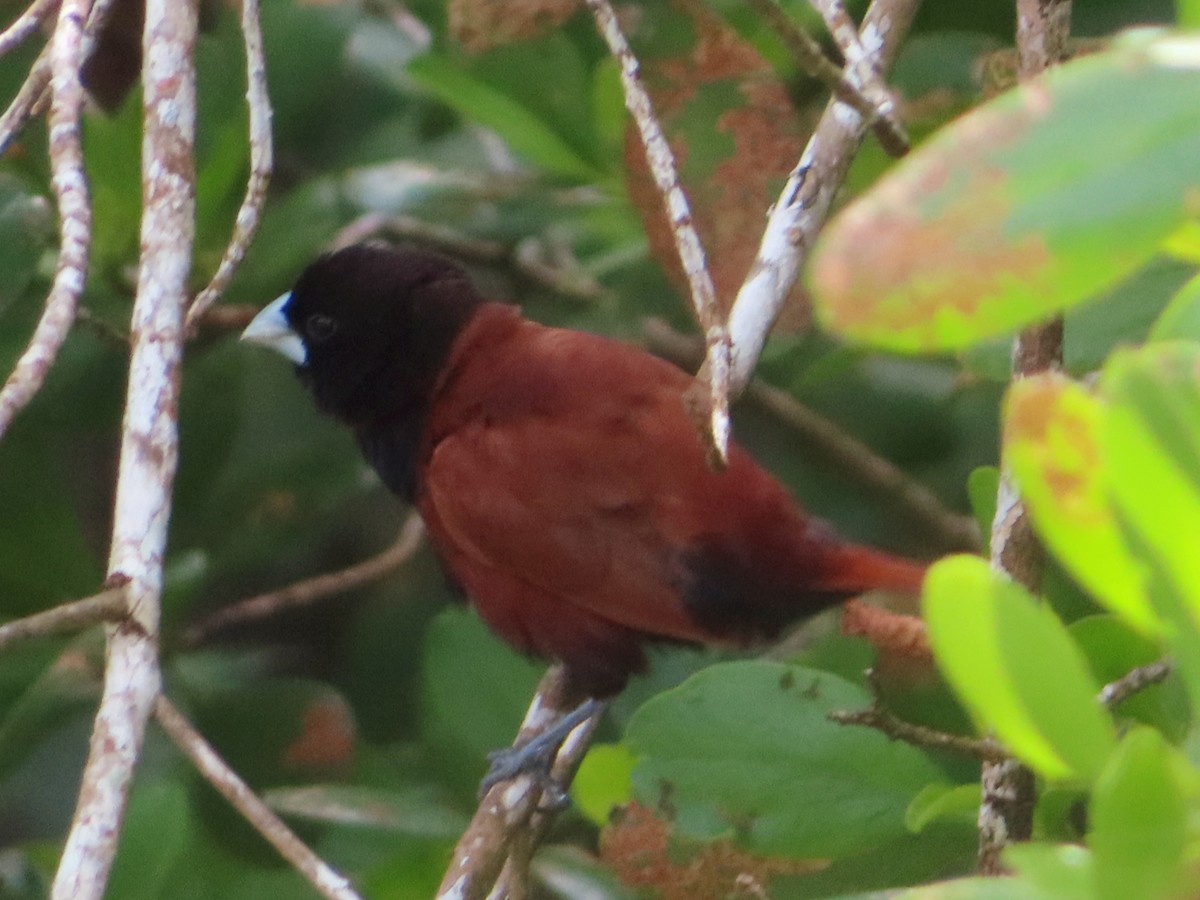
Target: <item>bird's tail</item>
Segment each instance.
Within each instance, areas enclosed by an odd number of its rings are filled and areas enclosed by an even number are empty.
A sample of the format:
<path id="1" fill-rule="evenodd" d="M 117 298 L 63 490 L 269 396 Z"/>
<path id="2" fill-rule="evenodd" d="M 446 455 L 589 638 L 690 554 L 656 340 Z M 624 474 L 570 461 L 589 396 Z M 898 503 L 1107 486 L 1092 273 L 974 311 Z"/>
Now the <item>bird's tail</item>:
<path id="1" fill-rule="evenodd" d="M 865 547 L 848 544 L 839 547 L 830 555 L 827 579 L 823 580 L 822 587 L 831 592 L 856 595 L 875 590 L 885 590 L 912 596 L 919 596 L 928 568 L 926 564 L 915 562 Z"/>

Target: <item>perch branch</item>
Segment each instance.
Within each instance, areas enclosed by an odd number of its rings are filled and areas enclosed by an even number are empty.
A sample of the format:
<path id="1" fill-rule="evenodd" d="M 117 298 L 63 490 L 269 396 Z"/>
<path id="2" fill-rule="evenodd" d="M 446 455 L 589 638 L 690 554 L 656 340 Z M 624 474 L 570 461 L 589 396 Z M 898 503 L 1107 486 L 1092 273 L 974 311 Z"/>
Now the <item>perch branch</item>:
<path id="1" fill-rule="evenodd" d="M 1032 773 L 1013 759 L 984 765 L 981 777 L 982 799 L 979 815 L 978 869 L 982 875 L 1003 874 L 1002 852 L 1010 842 L 1028 840 L 1032 834 L 1036 787 Z M 1027 511 L 1006 468 L 1002 470 L 991 542 L 991 564 L 1036 594 L 1040 590 L 1044 553 L 1029 524 Z M 1020 78 L 1025 81 L 1067 58 L 1071 10 L 1070 0 L 1017 0 L 1017 44 Z M 1061 367 L 1063 350 L 1063 323 L 1061 317 L 1022 332 L 1013 343 L 1012 378 L 1018 379 Z"/>
<path id="2" fill-rule="evenodd" d="M 194 332 L 205 313 L 227 288 L 259 225 L 273 167 L 273 147 L 271 125 L 272 114 L 266 79 L 266 74 L 258 0 L 242 0 L 241 25 L 247 62 L 247 98 L 249 123 L 250 173 L 244 198 L 236 217 L 234 231 L 216 272 L 207 287 L 197 296 L 187 314 L 188 332 Z"/>
<path id="3" fill-rule="evenodd" d="M 804 151 L 772 208 L 756 257 L 731 309 L 728 326 L 732 348 L 730 388 L 735 398 L 749 383 L 769 332 L 791 290 L 846 175 L 865 128 L 863 116 L 835 96 L 827 106 Z M 859 39 L 873 59 L 878 73 L 888 71 L 916 12 L 917 0 L 873 0 L 865 15 Z"/>
<path id="4" fill-rule="evenodd" d="M 829 713 L 827 718 L 838 724 L 870 727 L 882 733 L 892 740 L 898 740 L 921 748 L 946 751 L 987 762 L 998 762 L 1007 759 L 1007 750 L 991 738 L 976 739 L 944 732 L 902 720 L 876 702 L 869 709 L 849 711 L 836 710 Z"/>
<path id="5" fill-rule="evenodd" d="M 805 448 L 835 463 L 851 479 L 904 513 L 937 538 L 946 549 L 979 550 L 982 544 L 977 525 L 971 517 L 958 514 L 946 508 L 931 491 L 832 422 L 779 389 L 756 380 L 746 388 L 746 399 L 765 410 L 796 432 Z M 649 349 L 680 365 L 690 365 L 699 353 L 696 342 L 672 329 L 660 320 L 648 320 L 643 326 Z"/>
<path id="6" fill-rule="evenodd" d="M 1131 697 L 1151 686 L 1162 683 L 1173 671 L 1172 663 L 1168 660 L 1162 660 L 1134 669 L 1122 677 L 1104 686 L 1099 695 L 1099 701 L 1106 709 L 1112 709 Z"/>
<path id="7" fill-rule="evenodd" d="M 300 581 L 278 590 L 256 596 L 221 609 L 191 626 L 182 636 L 185 646 L 198 645 L 215 633 L 232 625 L 263 620 L 287 610 L 311 604 L 326 597 L 353 589 L 377 579 L 407 562 L 419 548 L 425 531 L 418 513 L 414 512 L 408 516 L 395 542 L 377 555 L 344 569 Z"/>
<path id="8" fill-rule="evenodd" d="M 0 34 L 0 58 L 22 44 L 38 30 L 42 23 L 58 6 L 60 0 L 36 0 L 6 29 Z"/>
<path id="9" fill-rule="evenodd" d="M 30 342 L 0 392 L 0 438 L 5 434 L 12 421 L 39 391 L 74 321 L 76 307 L 85 283 L 90 239 L 91 217 L 80 134 L 80 122 L 84 93 L 79 73 L 83 58 L 84 26 L 90 6 L 89 0 L 71 0 L 62 6 L 49 49 L 50 108 L 49 147 L 52 175 L 51 180 L 60 218 L 60 250 L 54 278 L 40 319 Z M 30 86 L 41 67 L 42 56 L 25 86 Z"/>
<path id="10" fill-rule="evenodd" d="M 224 761 L 204 738 L 165 696 L 159 695 L 153 711 L 157 722 L 176 746 L 192 763 L 205 780 L 227 800 L 321 895 L 331 900 L 358 900 L 358 896 L 349 881 L 320 859 L 250 788 Z"/>
<path id="11" fill-rule="evenodd" d="M 116 849 L 130 785 L 151 710 L 161 686 L 157 644 L 166 539 L 178 449 L 177 413 L 183 340 L 182 322 L 194 227 L 194 180 L 195 74 L 193 59 L 197 22 L 197 5 L 169 0 L 147 0 L 143 38 L 143 122 L 141 252 L 131 326 L 132 347 L 119 462 L 108 578 L 124 580 L 129 617 L 109 630 L 103 693 L 92 734 L 77 804 L 51 891 L 52 900 L 101 900 Z M 66 0 L 59 23 L 72 7 Z"/>
<path id="12" fill-rule="evenodd" d="M 491 895 L 510 857 L 518 852 L 518 859 L 508 878 L 520 877 L 520 860 L 533 849 L 516 851 L 517 841 L 535 842 L 548 826 L 552 811 L 539 809 L 542 793 L 531 776 L 523 775 L 513 780 L 496 784 L 483 797 L 471 822 L 455 847 L 449 867 L 436 896 L 438 900 L 483 900 Z M 554 724 L 560 714 L 573 708 L 578 698 L 572 695 L 562 666 L 554 666 L 541 680 L 513 746 L 523 745 Z M 587 748 L 595 722 L 593 718 L 579 725 L 564 741 L 552 770 L 560 786 L 566 788 Z"/>
<path id="13" fill-rule="evenodd" d="M 614 58 L 619 62 L 626 107 L 637 125 L 650 171 L 665 205 L 683 269 L 688 281 L 693 305 L 705 336 L 706 349 L 704 371 L 709 385 L 706 436 L 721 463 L 726 460 L 729 435 L 730 367 L 732 355 L 729 331 L 719 307 L 701 243 L 693 224 L 690 208 L 679 181 L 674 156 L 654 113 L 651 101 L 640 81 L 639 64 L 621 30 L 615 13 L 608 0 L 586 0 Z"/>
<path id="14" fill-rule="evenodd" d="M 118 586 L 106 590 L 93 596 L 60 605 L 48 610 L 0 625 L 0 652 L 20 641 L 53 635 L 89 627 L 97 624 L 117 622 L 124 617 L 127 609 L 124 586 Z"/>
<path id="15" fill-rule="evenodd" d="M 777 33 L 784 45 L 807 73 L 820 81 L 839 99 L 856 110 L 871 127 L 883 148 L 892 156 L 901 156 L 909 150 L 908 138 L 898 115 L 895 101 L 873 66 L 860 64 L 852 79 L 826 56 L 820 45 L 783 10 L 777 0 L 749 0 L 749 5 L 757 11 Z M 861 46 L 851 26 L 856 45 Z"/>

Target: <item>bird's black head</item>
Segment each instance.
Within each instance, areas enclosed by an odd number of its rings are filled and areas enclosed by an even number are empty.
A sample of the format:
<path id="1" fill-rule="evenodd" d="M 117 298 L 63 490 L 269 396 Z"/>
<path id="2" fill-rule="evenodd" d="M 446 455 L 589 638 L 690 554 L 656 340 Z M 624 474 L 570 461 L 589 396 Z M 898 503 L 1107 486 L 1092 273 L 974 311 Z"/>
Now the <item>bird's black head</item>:
<path id="1" fill-rule="evenodd" d="M 321 410 L 360 429 L 391 418 L 423 412 L 455 338 L 483 302 L 465 272 L 452 261 L 431 253 L 364 242 L 324 255 L 306 268 L 292 290 L 264 309 L 243 333 L 243 339 L 272 346 L 296 363 L 298 375 L 311 390 Z"/>

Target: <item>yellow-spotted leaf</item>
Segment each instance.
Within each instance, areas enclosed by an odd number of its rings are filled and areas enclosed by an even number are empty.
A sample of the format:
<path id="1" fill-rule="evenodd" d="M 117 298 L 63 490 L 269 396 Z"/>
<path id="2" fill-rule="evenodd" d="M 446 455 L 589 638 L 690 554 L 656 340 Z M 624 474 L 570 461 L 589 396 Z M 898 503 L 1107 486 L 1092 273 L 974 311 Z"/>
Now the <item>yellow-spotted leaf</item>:
<path id="1" fill-rule="evenodd" d="M 1200 118 L 1195 115 L 1200 68 L 1200 35 L 1141 35 L 1124 38 L 1104 52 L 1073 61 L 1000 96 L 949 125 L 841 213 L 818 242 L 809 274 L 819 313 L 830 327 L 854 339 L 902 351 L 959 349 L 1046 318 L 1100 292 L 1139 268 L 1200 207 Z"/>
<path id="2" fill-rule="evenodd" d="M 1049 375 L 1021 380 L 1012 386 L 1008 400 L 1004 439 L 1006 458 L 1015 473 L 1039 534 L 1070 574 L 1100 602 L 1142 632 L 1150 635 L 1158 632 L 1158 621 L 1145 591 L 1137 563 L 1121 533 L 1107 492 L 1106 477 L 1100 450 L 1101 403 L 1082 387 L 1062 376 Z"/>

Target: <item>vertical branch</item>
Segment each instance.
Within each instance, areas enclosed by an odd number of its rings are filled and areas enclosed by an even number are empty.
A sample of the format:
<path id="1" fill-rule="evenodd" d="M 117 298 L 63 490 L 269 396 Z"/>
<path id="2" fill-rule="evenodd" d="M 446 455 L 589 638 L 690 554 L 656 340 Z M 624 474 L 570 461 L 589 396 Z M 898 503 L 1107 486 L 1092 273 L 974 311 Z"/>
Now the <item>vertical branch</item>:
<path id="1" fill-rule="evenodd" d="M 80 136 L 80 119 L 84 94 L 79 72 L 83 61 L 84 26 L 91 0 L 68 0 L 61 9 L 49 51 L 48 66 L 43 52 L 18 98 L 5 116 L 0 131 L 14 134 L 43 91 L 42 78 L 49 78 L 51 94 L 49 133 L 52 185 L 57 201 L 60 223 L 60 250 L 53 282 L 33 337 L 0 392 L 0 438 L 15 417 L 38 393 L 74 321 L 77 304 L 85 283 L 90 237 L 91 215 Z"/>
<path id="2" fill-rule="evenodd" d="M 810 140 L 771 211 L 756 258 L 734 302 L 727 324 L 732 348 L 730 386 L 734 398 L 741 393 L 750 380 L 770 330 L 792 288 L 863 137 L 868 123 L 859 112 L 835 96 L 828 104 Z M 873 61 L 875 72 L 885 72 L 894 60 L 916 12 L 918 0 L 873 0 L 865 15 L 858 40 Z M 863 67 L 848 66 L 844 77 L 862 93 L 859 70 Z"/>
<path id="3" fill-rule="evenodd" d="M 979 814 L 979 871 L 984 874 L 1001 874 L 1004 870 L 1000 856 L 1008 842 L 1027 840 L 1032 834 L 1033 811 L 1036 800 L 1034 775 L 1014 760 L 984 763 L 981 779 L 981 804 Z M 1007 471 L 1003 471 L 992 530 L 991 564 L 1034 592 L 1038 592 L 1044 560 L 1043 550 L 1031 529 L 1025 507 Z M 1021 79 L 1031 78 L 1066 58 L 1071 14 L 1071 0 L 1017 0 L 1017 42 Z M 1014 380 L 1062 367 L 1063 322 L 1059 317 L 1043 325 L 1027 329 L 1015 339 L 1012 362 Z"/>
<path id="4" fill-rule="evenodd" d="M 265 200 L 273 166 L 272 115 L 266 79 L 265 63 L 258 0 L 243 0 L 241 25 L 247 62 L 247 97 L 249 124 L 250 172 L 245 195 L 236 217 L 234 232 L 216 272 L 208 286 L 198 295 L 187 315 L 188 331 L 194 331 L 201 317 L 226 289 L 257 230 Z"/>
<path id="5" fill-rule="evenodd" d="M 730 348 L 728 330 L 716 300 L 715 291 L 707 265 L 702 245 L 693 224 L 689 204 L 679 182 L 674 156 L 654 113 L 651 101 L 640 81 L 639 64 L 621 30 L 614 11 L 608 0 L 586 0 L 599 28 L 620 68 L 626 106 L 638 127 L 649 167 L 668 214 L 681 263 L 689 283 L 692 301 L 706 339 L 705 367 L 709 384 L 709 434 L 711 445 L 722 462 L 726 459 L 730 429 L 729 412 Z"/>
<path id="6" fill-rule="evenodd" d="M 78 803 L 52 890 L 53 900 L 100 900 L 113 860 L 134 767 L 139 756 L 147 720 L 160 688 L 157 639 L 170 495 L 177 462 L 177 407 L 182 341 L 182 321 L 194 226 L 194 170 L 195 84 L 193 58 L 197 21 L 196 4 L 174 0 L 148 0 L 143 37 L 144 128 L 143 139 L 143 211 L 138 282 L 131 327 L 132 351 L 120 457 L 108 578 L 124 578 L 129 618 L 109 631 L 104 689 L 93 732 Z"/>

